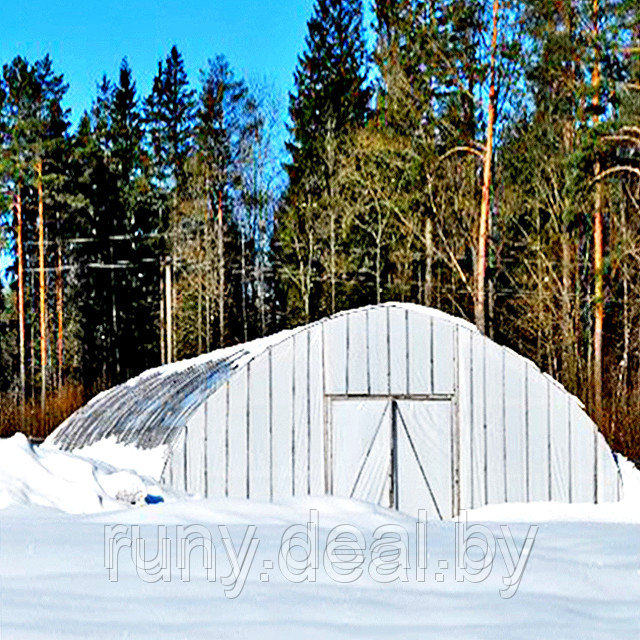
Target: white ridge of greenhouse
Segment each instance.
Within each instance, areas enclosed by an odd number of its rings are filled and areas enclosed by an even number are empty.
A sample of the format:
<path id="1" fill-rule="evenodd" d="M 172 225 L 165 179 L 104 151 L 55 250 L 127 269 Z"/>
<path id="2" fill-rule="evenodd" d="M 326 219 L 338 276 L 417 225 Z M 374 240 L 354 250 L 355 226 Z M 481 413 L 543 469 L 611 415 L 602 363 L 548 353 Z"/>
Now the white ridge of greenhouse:
<path id="1" fill-rule="evenodd" d="M 461 510 L 508 502 L 607 502 L 621 499 L 619 467 L 605 440 L 578 400 L 530 361 L 488 339 L 467 322 L 435 310 L 411 304 L 389 303 L 347 311 L 296 329 L 151 370 L 96 397 L 51 433 L 42 447 L 59 449 L 120 467 L 127 466 L 177 490 L 203 495 L 276 500 L 296 495 L 334 495 L 363 500 L 412 514 L 423 508 L 445 520 L 455 517 Z"/>

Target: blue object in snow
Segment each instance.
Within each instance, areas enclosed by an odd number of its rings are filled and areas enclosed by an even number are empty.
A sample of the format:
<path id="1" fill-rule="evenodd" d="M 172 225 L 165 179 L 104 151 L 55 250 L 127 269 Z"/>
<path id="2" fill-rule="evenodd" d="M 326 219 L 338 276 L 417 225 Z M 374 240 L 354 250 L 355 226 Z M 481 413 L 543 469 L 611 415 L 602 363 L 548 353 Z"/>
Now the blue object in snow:
<path id="1" fill-rule="evenodd" d="M 156 504 L 164 502 L 163 496 L 157 495 L 148 494 L 145 496 L 145 500 L 146 504 Z"/>

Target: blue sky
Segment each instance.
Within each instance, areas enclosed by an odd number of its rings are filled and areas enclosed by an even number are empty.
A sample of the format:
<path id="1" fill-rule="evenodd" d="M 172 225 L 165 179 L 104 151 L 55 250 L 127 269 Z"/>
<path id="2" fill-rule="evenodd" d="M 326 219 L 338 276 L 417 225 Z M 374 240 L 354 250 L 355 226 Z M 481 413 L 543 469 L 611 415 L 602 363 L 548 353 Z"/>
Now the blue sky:
<path id="1" fill-rule="evenodd" d="M 25 0 L 21 2 L 3 2 L 1 14 L 3 35 L 0 41 L 0 60 L 4 63 L 19 53 L 32 60 L 49 52 L 57 72 L 63 72 L 70 87 L 67 100 L 75 124 L 84 109 L 88 108 L 95 93 L 96 84 L 104 73 L 115 79 L 121 59 L 127 55 L 142 95 L 148 92 L 159 59 L 165 56 L 172 44 L 176 44 L 184 56 L 191 82 L 197 84 L 199 72 L 209 58 L 222 52 L 239 74 L 269 82 L 281 96 L 284 110 L 298 53 L 302 51 L 307 19 L 311 16 L 313 0 L 284 0 L 268 2 L 253 0 L 131 0 L 127 2 L 120 0 Z"/>
<path id="2" fill-rule="evenodd" d="M 20 53 L 31 61 L 50 53 L 57 73 L 63 73 L 69 86 L 66 101 L 75 127 L 84 110 L 89 108 L 96 92 L 96 85 L 104 73 L 116 80 L 121 60 L 126 55 L 132 68 L 140 96 L 148 93 L 160 59 L 176 44 L 183 55 L 191 83 L 196 86 L 199 81 L 199 70 L 205 66 L 208 58 L 223 53 L 239 75 L 269 84 L 278 97 L 283 119 L 281 136 L 284 136 L 288 91 L 293 87 L 293 74 L 298 54 L 303 51 L 307 20 L 311 14 L 314 0 L 279 0 L 267 2 L 254 0 L 108 0 L 24 0 L 17 2 L 2 1 L 0 43 L 0 63 L 4 64 Z M 0 253 L 0 281 L 8 263 L 8 257 Z"/>

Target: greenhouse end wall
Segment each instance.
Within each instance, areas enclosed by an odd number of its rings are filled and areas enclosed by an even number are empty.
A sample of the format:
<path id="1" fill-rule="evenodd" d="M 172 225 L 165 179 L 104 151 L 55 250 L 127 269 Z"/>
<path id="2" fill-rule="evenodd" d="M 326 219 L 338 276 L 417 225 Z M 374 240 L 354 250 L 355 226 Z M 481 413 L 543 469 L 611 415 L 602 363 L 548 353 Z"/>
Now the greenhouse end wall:
<path id="1" fill-rule="evenodd" d="M 346 312 L 271 339 L 264 348 L 232 371 L 227 379 L 191 414 L 179 439 L 174 441 L 162 478 L 177 489 L 213 496 L 275 500 L 293 495 L 328 494 L 354 498 L 410 512 L 422 507 L 446 520 L 464 509 L 492 503 L 549 500 L 565 502 L 600 502 L 620 499 L 619 471 L 606 442 L 577 400 L 531 362 L 481 335 L 471 324 L 420 306 L 390 303 Z"/>

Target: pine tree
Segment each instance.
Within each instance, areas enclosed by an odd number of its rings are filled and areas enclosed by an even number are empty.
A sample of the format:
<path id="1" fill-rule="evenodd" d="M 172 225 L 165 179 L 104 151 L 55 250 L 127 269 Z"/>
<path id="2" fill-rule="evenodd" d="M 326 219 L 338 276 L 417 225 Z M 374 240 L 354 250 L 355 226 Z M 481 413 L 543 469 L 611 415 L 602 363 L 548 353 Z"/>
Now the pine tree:
<path id="1" fill-rule="evenodd" d="M 0 132 L 2 143 L 2 154 L 0 158 L 0 171 L 5 185 L 4 198 L 9 201 L 14 220 L 17 291 L 19 374 L 20 383 L 19 400 L 22 426 L 24 427 L 26 392 L 26 321 L 25 314 L 24 239 L 25 229 L 23 207 L 23 196 L 24 176 L 26 168 L 23 150 L 26 146 L 25 129 L 25 117 L 28 106 L 28 97 L 25 101 L 24 90 L 28 88 L 28 65 L 24 59 L 16 58 L 11 65 L 4 65 L 0 88 L 0 103 L 1 107 Z M 3 353 L 10 353 L 10 347 L 5 347 Z"/>
<path id="2" fill-rule="evenodd" d="M 76 186 L 75 227 L 67 233 L 94 240 L 74 246 L 74 262 L 81 267 L 74 272 L 76 280 L 73 302 L 78 314 L 77 326 L 81 377 L 90 385 L 97 384 L 98 388 L 115 383 L 138 372 L 145 362 L 148 367 L 157 364 L 158 328 L 149 320 L 157 317 L 159 286 L 158 264 L 165 248 L 151 235 L 156 231 L 161 199 L 144 167 L 141 141 L 143 132 L 134 80 L 127 62 L 123 59 L 117 84 L 105 77 L 99 82 L 91 112 L 83 117 L 73 141 L 73 182 Z"/>
<path id="3" fill-rule="evenodd" d="M 63 188 L 66 152 L 66 131 L 68 127 L 68 112 L 61 106 L 68 87 L 64 82 L 63 76 L 54 72 L 51 59 L 48 55 L 32 64 L 19 56 L 3 67 L 4 91 L 6 97 L 4 114 L 3 163 L 11 181 L 16 201 L 16 234 L 25 251 L 17 251 L 19 275 L 23 268 L 21 261 L 24 253 L 24 268 L 36 267 L 36 257 L 31 249 L 37 246 L 37 257 L 39 297 L 39 336 L 41 408 L 44 412 L 50 370 L 49 363 L 48 280 L 45 266 L 53 256 L 48 250 L 51 245 L 45 243 L 45 237 L 54 221 L 58 258 L 56 268 L 56 301 L 61 300 L 61 251 L 58 229 L 66 208 L 66 196 Z M 61 379 L 62 357 L 62 323 L 59 302 L 56 306 L 58 314 L 57 339 L 58 383 Z M 24 348 L 27 335 L 20 328 L 20 352 L 21 387 L 24 386 Z M 25 324 L 23 282 L 19 282 L 19 325 Z"/>
<path id="4" fill-rule="evenodd" d="M 117 83 L 114 83 L 110 106 L 110 128 L 109 133 L 111 152 L 110 170 L 113 175 L 119 205 L 118 214 L 120 229 L 126 240 L 112 242 L 111 260 L 127 263 L 131 268 L 115 270 L 115 290 L 118 301 L 118 331 L 121 377 L 127 377 L 139 368 L 141 360 L 148 358 L 152 364 L 156 361 L 157 328 L 149 320 L 157 315 L 159 287 L 157 265 L 159 260 L 157 243 L 149 236 L 155 229 L 154 221 L 157 204 L 153 191 L 149 186 L 143 165 L 142 148 L 143 128 L 136 87 L 131 69 L 126 58 L 121 61 Z"/>
<path id="5" fill-rule="evenodd" d="M 160 187 L 167 191 L 175 189 L 178 193 L 184 187 L 185 173 L 185 164 L 192 147 L 194 108 L 194 91 L 189 88 L 189 84 L 182 56 L 174 44 L 165 60 L 158 63 L 158 72 L 154 78 L 151 93 L 145 100 L 145 123 L 157 181 Z"/>
<path id="6" fill-rule="evenodd" d="M 242 250 L 237 236 L 242 233 L 237 209 L 238 191 L 241 180 L 243 142 L 247 134 L 246 121 L 247 89 L 245 83 L 236 79 L 226 59 L 220 56 L 209 61 L 208 66 L 202 73 L 202 87 L 198 103 L 196 134 L 198 163 L 206 209 L 206 231 L 213 234 L 212 242 L 215 247 L 214 255 L 209 256 L 211 279 L 215 293 L 215 303 L 218 326 L 218 342 L 223 345 L 227 338 L 229 320 L 226 300 L 234 289 L 241 295 L 242 285 L 237 276 L 236 261 Z"/>
<path id="7" fill-rule="evenodd" d="M 171 280 L 174 269 L 172 262 L 172 239 L 169 232 L 174 217 L 179 209 L 181 198 L 185 195 L 187 187 L 187 162 L 192 152 L 193 146 L 195 103 L 195 92 L 189 88 L 189 83 L 182 56 L 174 44 L 164 61 L 158 62 L 158 72 L 154 78 L 151 92 L 144 102 L 144 121 L 146 132 L 146 145 L 149 160 L 148 173 L 150 184 L 156 193 L 157 215 L 157 228 L 162 235 L 159 244 L 159 253 L 165 256 L 162 261 L 165 277 Z M 173 336 L 171 321 L 173 303 L 168 295 L 165 303 L 161 303 L 160 326 L 162 361 L 171 361 L 173 357 Z M 168 319 L 166 326 L 162 318 Z"/>
<path id="8" fill-rule="evenodd" d="M 367 56 L 363 24 L 363 4 L 361 0 L 317 0 L 314 6 L 313 14 L 307 25 L 308 33 L 305 39 L 306 51 L 299 57 L 294 77 L 295 89 L 290 98 L 290 115 L 293 126 L 291 131 L 293 140 L 288 146 L 292 156 L 291 178 L 294 184 L 297 171 L 302 167 L 308 166 L 318 159 L 319 148 L 329 126 L 341 133 L 352 126 L 361 125 L 365 120 L 371 96 L 367 81 Z"/>
<path id="9" fill-rule="evenodd" d="M 368 82 L 368 61 L 363 24 L 363 4 L 361 0 L 317 0 L 308 27 L 304 52 L 299 58 L 294 76 L 295 90 L 290 96 L 291 140 L 287 145 L 292 161 L 288 168 L 290 183 L 280 215 L 278 242 L 282 272 L 294 287 L 292 291 L 304 319 L 310 316 L 314 284 L 320 270 L 328 274 L 328 288 L 317 294 L 328 297 L 328 308 L 334 312 L 338 303 L 338 240 L 340 224 L 335 185 L 338 153 L 345 145 L 348 132 L 365 123 L 372 94 Z M 292 275 L 299 272 L 300 255 L 297 235 L 307 238 L 305 253 L 312 252 L 302 260 L 307 266 L 303 277 Z M 302 223 L 305 230 L 294 230 Z M 307 223 L 301 221 L 308 216 Z"/>
<path id="10" fill-rule="evenodd" d="M 114 159 L 122 190 L 128 188 L 132 180 L 140 158 L 140 146 L 143 132 L 140 114 L 138 110 L 138 102 L 135 82 L 128 61 L 124 58 L 121 64 L 119 72 L 119 81 L 114 89 L 111 107 L 111 130 Z"/>

